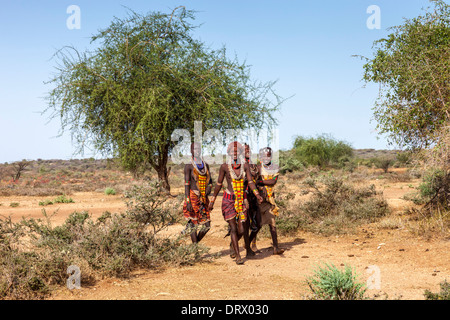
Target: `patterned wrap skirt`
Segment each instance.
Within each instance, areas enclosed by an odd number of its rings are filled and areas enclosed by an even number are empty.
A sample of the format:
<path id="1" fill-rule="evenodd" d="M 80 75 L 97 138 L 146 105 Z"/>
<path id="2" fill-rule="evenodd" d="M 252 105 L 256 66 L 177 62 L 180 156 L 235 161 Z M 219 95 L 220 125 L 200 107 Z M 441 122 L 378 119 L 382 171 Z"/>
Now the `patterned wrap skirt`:
<path id="1" fill-rule="evenodd" d="M 203 224 L 210 221 L 209 200 L 207 196 L 204 204 L 198 195 L 191 189 L 190 192 L 190 200 L 192 207 L 191 211 L 187 210 L 187 204 L 185 200 L 183 207 L 183 214 L 185 219 L 189 221 L 190 219 L 195 225 L 199 224 Z"/>
<path id="2" fill-rule="evenodd" d="M 245 221 L 247 218 L 247 210 L 248 204 L 246 195 L 244 192 L 244 204 L 242 212 L 238 214 L 235 207 L 235 195 L 232 195 L 226 192 L 223 192 L 222 207 L 222 213 L 225 220 L 226 221 L 228 221 L 234 218 L 239 219 Z"/>

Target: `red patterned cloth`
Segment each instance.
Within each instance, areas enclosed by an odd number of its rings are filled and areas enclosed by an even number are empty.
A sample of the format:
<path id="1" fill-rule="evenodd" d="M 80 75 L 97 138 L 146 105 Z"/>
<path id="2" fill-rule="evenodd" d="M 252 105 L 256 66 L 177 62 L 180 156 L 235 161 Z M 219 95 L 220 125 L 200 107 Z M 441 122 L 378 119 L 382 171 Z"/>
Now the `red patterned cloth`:
<path id="1" fill-rule="evenodd" d="M 204 203 L 201 199 L 193 190 L 190 190 L 190 200 L 192 207 L 191 211 L 187 210 L 187 205 L 186 201 L 184 202 L 183 211 L 184 218 L 187 220 L 191 220 L 194 224 L 203 224 L 210 221 L 209 201 L 208 197 L 205 197 L 206 201 Z"/>
<path id="2" fill-rule="evenodd" d="M 238 212 L 236 211 L 235 204 L 236 197 L 233 195 L 229 194 L 226 192 L 223 193 L 222 206 L 222 213 L 225 220 L 227 221 L 237 217 L 237 216 L 244 221 L 247 219 L 247 212 L 246 208 L 243 208 L 242 212 L 238 215 Z M 246 199 L 246 193 L 244 193 L 242 198 Z"/>

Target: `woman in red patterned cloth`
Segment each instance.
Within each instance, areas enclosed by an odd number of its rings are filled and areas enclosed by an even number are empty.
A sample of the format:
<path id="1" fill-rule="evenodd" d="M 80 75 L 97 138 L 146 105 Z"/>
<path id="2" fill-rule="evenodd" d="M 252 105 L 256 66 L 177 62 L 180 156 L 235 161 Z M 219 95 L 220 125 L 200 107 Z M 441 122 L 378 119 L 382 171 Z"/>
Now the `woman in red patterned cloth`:
<path id="1" fill-rule="evenodd" d="M 184 174 L 185 178 L 185 200 L 183 208 L 183 215 L 188 222 L 186 228 L 191 231 L 190 235 L 193 243 L 198 243 L 206 234 L 210 229 L 210 216 L 209 201 L 208 197 L 211 192 L 212 186 L 212 181 L 209 166 L 201 157 L 201 144 L 194 142 L 191 146 L 191 163 L 185 164 Z M 198 225 L 202 225 L 202 228 L 197 232 Z"/>
<path id="2" fill-rule="evenodd" d="M 246 199 L 246 194 L 244 188 L 244 179 L 250 179 L 249 174 L 244 167 L 244 148 L 239 142 L 235 141 L 230 143 L 227 149 L 227 163 L 222 164 L 219 170 L 219 174 L 217 184 L 215 188 L 213 196 L 210 202 L 210 210 L 212 210 L 214 205 L 215 200 L 222 187 L 223 180 L 226 179 L 227 183 L 227 188 L 223 191 L 222 209 L 222 213 L 225 220 L 229 223 L 231 240 L 231 256 L 236 256 L 236 264 L 243 264 L 244 262 L 240 255 L 238 242 L 239 236 L 244 236 L 245 247 L 246 251 L 246 257 L 254 256 L 256 254 L 250 249 L 249 236 L 249 219 L 247 219 L 247 213 L 248 203 Z M 252 187 L 256 189 L 254 185 Z"/>

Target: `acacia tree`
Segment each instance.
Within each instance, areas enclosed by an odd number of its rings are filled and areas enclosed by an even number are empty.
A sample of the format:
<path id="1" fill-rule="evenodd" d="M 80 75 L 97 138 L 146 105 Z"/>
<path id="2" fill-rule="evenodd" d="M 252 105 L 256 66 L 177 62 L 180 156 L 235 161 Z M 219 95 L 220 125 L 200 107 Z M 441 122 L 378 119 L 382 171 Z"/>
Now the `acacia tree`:
<path id="1" fill-rule="evenodd" d="M 272 114 L 279 108 L 280 100 L 273 90 L 274 82 L 260 83 L 250 80 L 250 67 L 226 56 L 226 47 L 216 50 L 209 49 L 200 41 L 193 38 L 195 12 L 179 7 L 169 13 L 154 12 L 144 15 L 131 11 L 125 19 L 115 18 L 108 27 L 92 37 L 91 44 L 97 44 L 95 49 L 80 53 L 74 48 L 66 47 L 56 53 L 58 62 L 56 75 L 48 82 L 54 86 L 48 96 L 50 118 L 60 118 L 62 131 L 69 130 L 79 152 L 83 152 L 85 146 L 90 144 L 104 155 L 117 157 L 125 169 L 139 172 L 151 167 L 155 169 L 164 187 L 170 191 L 167 166 L 174 143 L 170 140 L 173 130 L 181 128 L 193 131 L 195 121 L 202 121 L 204 129 L 213 128 L 223 132 L 227 129 L 262 128 L 277 123 Z"/>
<path id="2" fill-rule="evenodd" d="M 365 71 L 364 78 L 367 82 L 374 82 L 380 84 L 380 96 L 374 108 L 374 115 L 381 133 L 388 133 L 390 140 L 403 147 L 405 146 L 415 151 L 420 164 L 425 168 L 433 167 L 432 182 L 432 195 L 424 208 L 430 212 L 450 209 L 450 6 L 441 0 L 430 0 L 434 7 L 423 15 L 413 19 L 406 20 L 404 24 L 393 28 L 394 32 L 386 38 L 375 42 L 376 51 L 373 59 L 368 61 L 364 66 Z"/>
<path id="3" fill-rule="evenodd" d="M 364 79 L 367 83 L 371 81 L 380 85 L 380 92 L 379 97 L 374 107 L 374 115 L 380 134 L 388 134 L 389 141 L 403 147 L 414 149 L 426 148 L 438 144 L 442 132 L 450 122 L 450 6 L 441 0 L 432 0 L 433 7 L 423 15 L 412 19 L 406 19 L 402 25 L 391 28 L 393 32 L 383 39 L 374 42 L 374 57 L 364 65 Z"/>

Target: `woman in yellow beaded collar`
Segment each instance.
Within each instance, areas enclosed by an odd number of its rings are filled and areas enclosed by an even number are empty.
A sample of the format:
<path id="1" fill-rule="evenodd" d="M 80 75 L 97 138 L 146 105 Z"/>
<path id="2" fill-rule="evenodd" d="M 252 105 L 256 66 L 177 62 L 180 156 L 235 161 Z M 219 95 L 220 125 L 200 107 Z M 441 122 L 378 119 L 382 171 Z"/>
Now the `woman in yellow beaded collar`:
<path id="1" fill-rule="evenodd" d="M 245 179 L 252 180 L 249 176 L 249 172 L 244 169 L 244 148 L 239 142 L 235 141 L 230 143 L 227 149 L 227 162 L 220 166 L 218 180 L 210 204 L 210 208 L 212 211 L 216 197 L 222 188 L 222 184 L 225 178 L 228 186 L 224 189 L 222 203 L 222 213 L 225 220 L 229 223 L 231 240 L 231 249 L 234 253 L 237 264 L 243 264 L 244 260 L 240 257 L 238 242 L 239 236 L 244 236 L 245 247 L 247 252 L 246 256 L 249 257 L 256 254 L 250 249 L 249 236 L 249 221 L 247 218 L 247 209 L 248 205 L 244 188 L 244 183 Z"/>
<path id="2" fill-rule="evenodd" d="M 209 166 L 201 157 L 201 144 L 194 142 L 191 146 L 191 162 L 185 165 L 184 173 L 185 181 L 185 200 L 183 208 L 183 214 L 186 220 L 188 220 L 187 228 L 190 232 L 192 242 L 195 243 L 199 242 L 206 234 L 210 228 L 210 216 L 209 201 L 208 197 L 211 191 L 212 185 L 212 181 Z M 204 226 L 197 232 L 196 227 L 200 225 Z"/>

